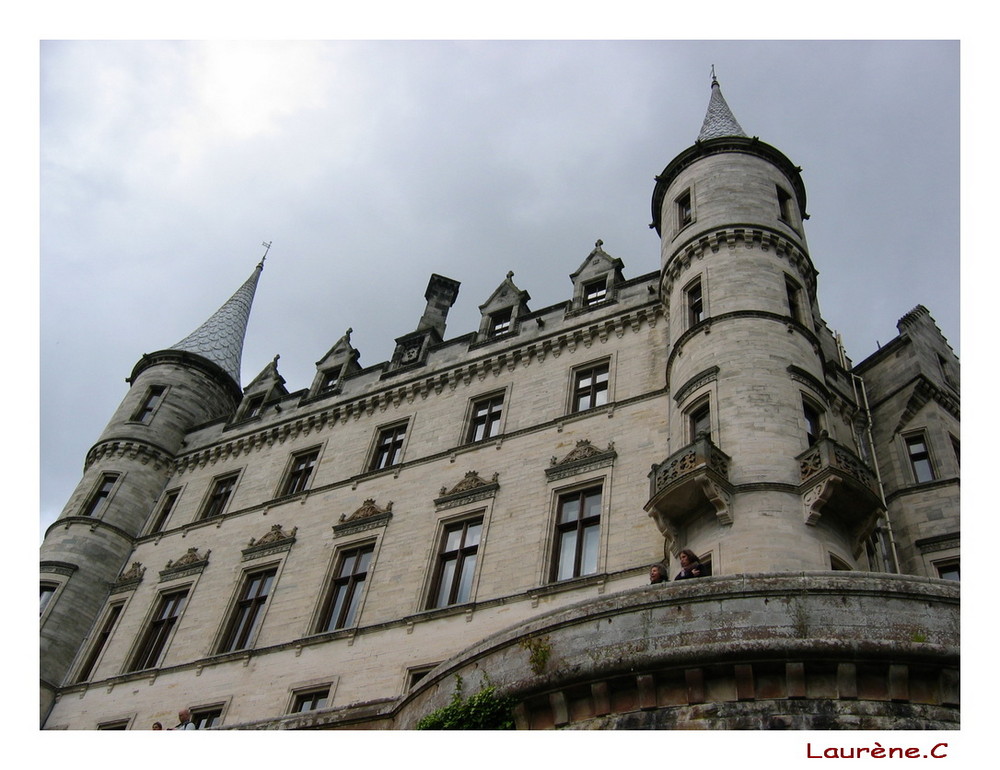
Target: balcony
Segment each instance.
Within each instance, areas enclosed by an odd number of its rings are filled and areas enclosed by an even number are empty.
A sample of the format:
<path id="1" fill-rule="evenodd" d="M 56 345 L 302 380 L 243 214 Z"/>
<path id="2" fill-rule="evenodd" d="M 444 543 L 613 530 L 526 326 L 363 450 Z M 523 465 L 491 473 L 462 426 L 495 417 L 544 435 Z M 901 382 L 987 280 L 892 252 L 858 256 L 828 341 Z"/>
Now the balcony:
<path id="1" fill-rule="evenodd" d="M 855 543 L 855 556 L 859 555 L 865 539 L 870 534 L 883 507 L 877 478 L 872 470 L 852 451 L 834 441 L 823 431 L 820 437 L 808 450 L 797 457 L 800 465 L 800 481 L 799 490 L 804 504 L 804 520 L 807 525 L 816 525 L 822 517 L 832 517 L 842 526 L 846 526 L 853 535 Z"/>
<path id="2" fill-rule="evenodd" d="M 702 433 L 693 442 L 667 458 L 662 464 L 653 465 L 650 475 L 650 499 L 644 507 L 665 536 L 676 541 L 680 529 L 694 516 L 707 511 L 715 514 L 720 524 L 732 524 L 731 507 L 732 489 L 728 477 L 731 458 L 713 444 L 708 434 Z"/>

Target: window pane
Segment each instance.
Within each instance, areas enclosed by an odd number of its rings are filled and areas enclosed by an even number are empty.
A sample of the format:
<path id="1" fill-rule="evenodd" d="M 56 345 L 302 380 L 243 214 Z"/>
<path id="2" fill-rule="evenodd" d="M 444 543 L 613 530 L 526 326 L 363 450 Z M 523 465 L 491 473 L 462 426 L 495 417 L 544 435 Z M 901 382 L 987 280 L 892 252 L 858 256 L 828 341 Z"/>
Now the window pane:
<path id="1" fill-rule="evenodd" d="M 454 583 L 455 570 L 457 563 L 457 559 L 453 558 L 442 562 L 440 581 L 435 603 L 434 607 L 443 607 L 448 606 L 449 602 L 451 589 Z"/>
<path id="2" fill-rule="evenodd" d="M 557 578 L 558 580 L 574 577 L 575 559 L 576 551 L 577 533 L 575 529 L 561 534 L 558 558 L 558 567 Z"/>
<path id="3" fill-rule="evenodd" d="M 575 521 L 579 518 L 580 508 L 580 500 L 576 497 L 564 499 L 561 506 L 561 512 L 560 523 L 567 523 Z"/>
<path id="4" fill-rule="evenodd" d="M 456 603 L 463 603 L 469 600 L 471 593 L 472 582 L 476 564 L 477 558 L 476 554 L 472 554 L 463 560 L 456 598 Z"/>
<path id="5" fill-rule="evenodd" d="M 591 574 L 597 571 L 599 536 L 599 529 L 597 525 L 592 525 L 587 527 L 583 531 L 583 542 L 581 552 L 581 563 L 578 575 Z"/>

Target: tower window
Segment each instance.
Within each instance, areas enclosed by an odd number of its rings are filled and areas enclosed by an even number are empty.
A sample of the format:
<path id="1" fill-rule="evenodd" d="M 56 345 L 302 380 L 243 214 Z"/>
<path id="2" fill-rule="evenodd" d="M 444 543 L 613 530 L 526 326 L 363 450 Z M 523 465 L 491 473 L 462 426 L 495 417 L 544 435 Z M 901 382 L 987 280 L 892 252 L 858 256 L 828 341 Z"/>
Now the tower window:
<path id="1" fill-rule="evenodd" d="M 925 435 L 922 433 L 906 437 L 905 442 L 908 456 L 914 480 L 918 483 L 930 482 L 935 479 Z"/>
<path id="2" fill-rule="evenodd" d="M 281 492 L 282 495 L 293 495 L 301 492 L 308 488 L 309 482 L 319 455 L 319 448 L 293 455 L 290 468 Z"/>
<path id="3" fill-rule="evenodd" d="M 153 415 L 161 401 L 166 389 L 164 386 L 152 386 L 148 391 L 145 399 L 140 407 L 133 415 L 131 420 L 145 424 L 149 424 L 152 419 Z"/>
<path id="4" fill-rule="evenodd" d="M 216 478 L 210 493 L 206 501 L 201 518 L 205 519 L 220 515 L 225 509 L 234 489 L 239 474 L 234 473 L 228 475 Z"/>
<path id="5" fill-rule="evenodd" d="M 558 581 L 595 573 L 598 567 L 600 519 L 602 492 L 601 487 L 595 487 L 562 495 L 558 498 L 552 579 Z"/>
<path id="6" fill-rule="evenodd" d="M 471 595 L 472 583 L 476 567 L 483 521 L 478 518 L 450 525 L 444 531 L 440 546 L 434 584 L 431 594 L 429 608 L 444 607 L 469 601 Z"/>
<path id="7" fill-rule="evenodd" d="M 101 480 L 97 488 L 88 500 L 81 512 L 81 516 L 94 516 L 102 510 L 112 491 L 118 478 L 118 474 L 107 473 L 102 475 Z"/>
<path id="8" fill-rule="evenodd" d="M 40 585 L 40 616 L 42 615 L 53 597 L 58 587 L 58 584 L 43 582 Z"/>
<path id="9" fill-rule="evenodd" d="M 406 437 L 407 424 L 403 423 L 380 430 L 376 442 L 375 450 L 368 470 L 379 470 L 390 467 L 399 463 L 401 459 L 403 444 Z"/>
<path id="10" fill-rule="evenodd" d="M 337 569 L 322 609 L 317 632 L 331 631 L 352 626 L 354 622 L 374 550 L 374 543 L 343 551 L 339 557 Z"/>
<path id="11" fill-rule="evenodd" d="M 794 212 L 792 197 L 788 192 L 781 187 L 777 185 L 776 190 L 779 208 L 779 219 L 790 225 L 794 225 L 793 210 Z"/>
<path id="12" fill-rule="evenodd" d="M 804 316 L 802 302 L 802 289 L 795 281 L 786 276 L 785 283 L 789 314 L 792 319 L 800 323 L 804 322 Z"/>
<path id="13" fill-rule="evenodd" d="M 690 441 L 695 442 L 701 434 L 705 434 L 711 441 L 711 410 L 709 402 L 707 400 L 694 408 L 688 415 L 690 435 Z"/>
<path id="14" fill-rule="evenodd" d="M 688 325 L 691 327 L 701 322 L 705 316 L 704 300 L 702 282 L 700 277 L 687 286 L 685 291 L 686 303 L 688 314 Z"/>
<path id="15" fill-rule="evenodd" d="M 960 581 L 960 563 L 959 559 L 948 559 L 950 560 L 934 563 L 939 578 L 949 580 Z"/>
<path id="16" fill-rule="evenodd" d="M 693 221 L 693 217 L 692 198 L 690 190 L 685 190 L 676 200 L 676 207 L 678 224 L 678 228 L 682 228 L 689 224 Z"/>
<path id="17" fill-rule="evenodd" d="M 235 651 L 247 648 L 251 645 L 263 620 L 264 609 L 276 574 L 276 567 L 249 575 L 245 578 L 238 600 L 222 643 L 219 649 L 220 653 Z"/>
<path id="18" fill-rule="evenodd" d="M 137 671 L 155 667 L 159 662 L 166 647 L 171 633 L 185 605 L 188 594 L 188 588 L 161 595 L 154 617 L 145 632 L 129 671 Z"/>
<path id="19" fill-rule="evenodd" d="M 494 437 L 499 434 L 504 396 L 502 394 L 473 402 L 472 413 L 467 441 L 474 442 Z"/>
<path id="20" fill-rule="evenodd" d="M 574 386 L 573 411 L 578 412 L 604 405 L 608 400 L 609 376 L 609 365 L 606 363 L 577 371 L 575 375 Z"/>
<path id="21" fill-rule="evenodd" d="M 820 412 L 807 401 L 803 399 L 803 412 L 806 425 L 806 434 L 808 446 L 813 446 L 820 437 L 821 425 L 821 421 Z"/>

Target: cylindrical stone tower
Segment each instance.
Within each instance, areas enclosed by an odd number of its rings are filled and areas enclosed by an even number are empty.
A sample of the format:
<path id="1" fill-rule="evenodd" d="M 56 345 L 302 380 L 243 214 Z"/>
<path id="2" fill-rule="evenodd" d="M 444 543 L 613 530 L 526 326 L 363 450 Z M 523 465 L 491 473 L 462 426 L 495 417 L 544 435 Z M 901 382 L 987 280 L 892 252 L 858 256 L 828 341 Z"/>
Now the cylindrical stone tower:
<path id="1" fill-rule="evenodd" d="M 50 710 L 56 690 L 70 674 L 74 658 L 108 596 L 109 587 L 121 573 L 154 504 L 170 476 L 175 455 L 181 449 L 184 435 L 194 426 L 234 412 L 242 395 L 239 384 L 241 352 L 248 317 L 263 261 L 245 283 L 209 320 L 186 338 L 170 348 L 143 356 L 133 369 L 128 392 L 86 459 L 83 477 L 57 520 L 48 529 L 41 547 L 40 706 L 42 723 Z"/>
<path id="2" fill-rule="evenodd" d="M 877 491 L 857 447 L 851 424 L 856 410 L 848 377 L 842 368 L 834 339 L 820 317 L 816 299 L 816 278 L 803 233 L 806 195 L 799 171 L 779 150 L 746 135 L 733 117 L 714 78 L 708 113 L 696 144 L 676 157 L 657 178 L 653 199 L 653 224 L 661 238 L 660 296 L 667 308 L 670 351 L 665 375 L 671 395 L 669 457 L 653 470 L 649 509 L 675 554 L 684 547 L 711 561 L 713 573 L 807 570 L 855 567 L 879 506 Z"/>

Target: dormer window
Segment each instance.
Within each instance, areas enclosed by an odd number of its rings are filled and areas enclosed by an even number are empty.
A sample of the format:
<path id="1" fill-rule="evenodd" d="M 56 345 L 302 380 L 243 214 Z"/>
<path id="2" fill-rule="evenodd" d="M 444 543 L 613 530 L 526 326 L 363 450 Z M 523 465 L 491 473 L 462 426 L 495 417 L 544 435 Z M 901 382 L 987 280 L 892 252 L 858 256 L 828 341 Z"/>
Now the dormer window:
<path id="1" fill-rule="evenodd" d="M 498 337 L 511 331 L 512 323 L 512 308 L 506 308 L 490 314 L 488 333 L 490 337 Z"/>
<path id="2" fill-rule="evenodd" d="M 258 394 L 248 398 L 242 415 L 243 419 L 250 419 L 261 416 L 263 409 L 265 398 L 264 394 Z"/>
<path id="3" fill-rule="evenodd" d="M 607 299 L 607 278 L 603 278 L 585 284 L 583 294 L 584 306 L 589 307 L 599 304 Z"/>
<path id="4" fill-rule="evenodd" d="M 325 372 L 319 390 L 320 393 L 326 393 L 336 389 L 340 381 L 340 374 L 339 370 L 329 370 Z"/>

